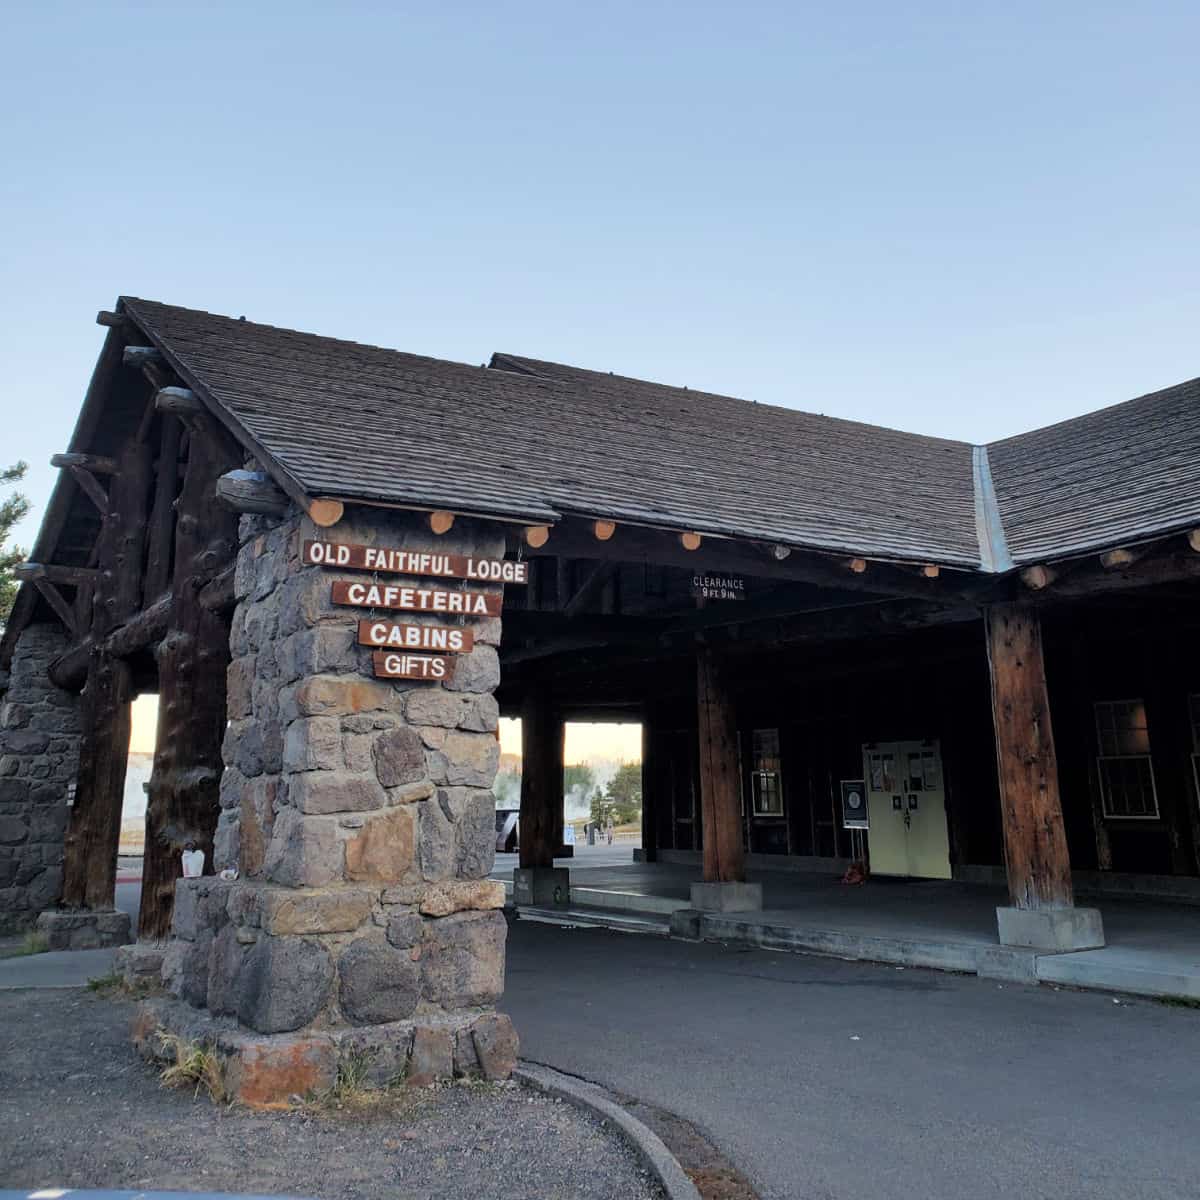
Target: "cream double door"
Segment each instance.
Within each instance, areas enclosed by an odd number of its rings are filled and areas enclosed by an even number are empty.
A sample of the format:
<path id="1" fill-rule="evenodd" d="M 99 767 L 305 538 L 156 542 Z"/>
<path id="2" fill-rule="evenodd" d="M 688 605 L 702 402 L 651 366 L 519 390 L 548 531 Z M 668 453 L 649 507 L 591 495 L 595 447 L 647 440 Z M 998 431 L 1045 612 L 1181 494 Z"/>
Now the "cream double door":
<path id="1" fill-rule="evenodd" d="M 870 869 L 873 874 L 947 879 L 951 878 L 945 800 L 945 789 L 939 743 L 935 740 L 869 743 L 863 747 L 864 773 L 868 800 Z"/>

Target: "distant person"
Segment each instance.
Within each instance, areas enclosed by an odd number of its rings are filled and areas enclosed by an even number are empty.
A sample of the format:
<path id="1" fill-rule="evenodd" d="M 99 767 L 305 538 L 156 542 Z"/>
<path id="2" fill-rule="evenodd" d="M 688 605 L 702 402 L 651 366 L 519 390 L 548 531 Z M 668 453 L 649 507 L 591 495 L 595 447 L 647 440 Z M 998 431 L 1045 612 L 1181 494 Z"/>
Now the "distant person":
<path id="1" fill-rule="evenodd" d="M 612 845 L 614 833 L 614 825 L 612 816 L 609 815 L 606 822 L 605 830 L 608 845 Z"/>

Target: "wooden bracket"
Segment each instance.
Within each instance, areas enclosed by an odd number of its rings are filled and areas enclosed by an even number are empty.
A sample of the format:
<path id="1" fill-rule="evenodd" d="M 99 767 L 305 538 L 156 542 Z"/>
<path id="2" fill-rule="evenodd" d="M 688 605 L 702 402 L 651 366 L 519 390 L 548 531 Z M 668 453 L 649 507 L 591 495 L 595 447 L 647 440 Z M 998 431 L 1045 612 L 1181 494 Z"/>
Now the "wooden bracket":
<path id="1" fill-rule="evenodd" d="M 606 560 L 596 563 L 588 576 L 564 606 L 563 610 L 566 616 L 571 617 L 577 616 L 588 603 L 598 595 L 615 573 L 619 565 L 616 561 Z"/>
<path id="2" fill-rule="evenodd" d="M 116 459 L 108 456 L 86 453 L 62 453 L 53 455 L 50 460 L 50 465 L 58 469 L 67 469 L 78 467 L 96 474 L 112 475 L 117 473 L 119 469 Z"/>
<path id="3" fill-rule="evenodd" d="M 111 328 L 120 329 L 128 324 L 128 318 L 121 314 L 106 310 L 102 310 L 97 313 L 96 322 L 99 325 Z"/>
<path id="4" fill-rule="evenodd" d="M 73 639 L 78 636 L 75 613 L 56 586 L 45 577 L 35 577 L 33 581 L 36 588 L 57 615 Z"/>
<path id="5" fill-rule="evenodd" d="M 57 564 L 43 564 L 32 562 L 17 564 L 13 569 L 14 576 L 23 581 L 34 581 L 41 579 L 56 583 L 76 586 L 93 581 L 99 573 L 97 569 L 85 567 L 75 567 Z"/>
<path id="6" fill-rule="evenodd" d="M 107 493 L 93 474 L 83 467 L 73 466 L 68 468 L 81 489 L 94 504 L 102 517 L 107 517 L 109 512 L 109 499 Z"/>
<path id="7" fill-rule="evenodd" d="M 172 386 L 160 388 L 155 397 L 155 406 L 160 413 L 176 416 L 191 430 L 196 431 L 202 427 L 201 418 L 205 417 L 207 410 L 197 395 L 190 389 Z"/>

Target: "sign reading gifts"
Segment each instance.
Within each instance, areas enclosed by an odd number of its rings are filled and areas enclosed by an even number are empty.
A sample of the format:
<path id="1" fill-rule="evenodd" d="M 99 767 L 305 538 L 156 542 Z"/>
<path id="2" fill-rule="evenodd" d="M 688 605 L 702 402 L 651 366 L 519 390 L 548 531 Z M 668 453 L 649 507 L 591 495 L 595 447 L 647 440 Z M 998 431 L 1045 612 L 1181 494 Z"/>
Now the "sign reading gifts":
<path id="1" fill-rule="evenodd" d="M 492 583 L 527 583 L 529 565 L 523 562 L 371 546 L 306 540 L 301 550 L 304 563 L 342 569 Z M 475 631 L 463 625 L 416 624 L 372 618 L 359 621 L 357 643 L 374 648 L 372 659 L 375 676 L 380 678 L 446 680 L 453 676 L 454 660 L 448 656 L 472 651 Z M 501 615 L 502 597 L 497 593 L 382 582 L 335 580 L 330 588 L 333 603 L 355 607 L 460 617 Z"/>

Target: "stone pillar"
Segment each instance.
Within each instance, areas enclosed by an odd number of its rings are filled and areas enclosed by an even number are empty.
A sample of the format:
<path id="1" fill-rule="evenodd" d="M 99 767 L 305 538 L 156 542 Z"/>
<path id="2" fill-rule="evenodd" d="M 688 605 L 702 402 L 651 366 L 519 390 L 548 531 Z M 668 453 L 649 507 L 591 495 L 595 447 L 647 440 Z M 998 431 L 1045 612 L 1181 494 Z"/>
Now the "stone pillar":
<path id="1" fill-rule="evenodd" d="M 1059 793 L 1057 765 L 1045 675 L 1039 614 L 1032 607 L 1001 603 L 987 609 L 985 616 L 1006 862 L 1011 905 L 996 909 L 1001 944 L 1055 951 L 1079 950 L 1105 945 L 1099 910 L 1075 907 L 1070 863 Z"/>
<path id="2" fill-rule="evenodd" d="M 494 777 L 499 757 L 497 704 L 499 620 L 466 619 L 475 631 L 475 649 L 458 657 L 452 679 L 441 683 L 374 679 L 369 648 L 356 645 L 357 622 L 369 612 L 331 604 L 331 583 L 370 577 L 301 565 L 300 543 L 309 538 L 502 558 L 503 531 L 461 519 L 449 534 L 437 539 L 416 515 L 370 511 L 323 532 L 297 514 L 272 527 L 260 517 L 242 521 L 227 693 L 228 714 L 215 866 L 239 869 L 239 879 L 179 880 L 163 978 L 177 1002 L 149 1010 L 142 1024 L 194 1029 L 202 1008 L 226 1027 L 222 1042 L 232 1092 L 251 1103 L 322 1088 L 332 1082 L 339 1056 L 365 1054 L 372 1080 L 422 1083 L 459 1073 L 506 1077 L 515 1061 L 516 1041 L 509 1019 L 494 1011 L 503 989 L 505 929 L 503 884 L 487 879 L 494 857 Z M 443 624 L 457 619 L 390 613 L 387 619 Z M 454 588 L 457 582 L 390 578 L 386 582 Z"/>
<path id="3" fill-rule="evenodd" d="M 697 910 L 740 911 L 762 909 L 762 885 L 745 882 L 745 875 L 736 727 L 732 699 L 727 690 L 720 665 L 707 647 L 701 647 L 697 653 L 697 694 L 701 809 L 703 829 L 703 882 L 691 886 L 691 906 Z"/>
<path id="4" fill-rule="evenodd" d="M 10 683 L 0 710 L 0 934 L 18 933 L 33 926 L 40 912 L 60 900 L 62 886 L 64 834 L 69 814 L 68 793 L 77 771 L 80 734 L 80 697 L 53 686 L 47 675 L 48 664 L 67 649 L 67 636 L 58 624 L 38 624 L 27 627 L 18 637 L 13 655 Z"/>
<path id="5" fill-rule="evenodd" d="M 531 691 L 525 696 L 522 708 L 522 764 L 519 839 L 519 867 L 514 873 L 514 900 L 517 905 L 566 907 L 569 902 L 569 869 L 554 867 L 554 857 L 562 836 L 562 812 L 564 800 L 564 724 L 549 698 L 543 692 Z"/>

